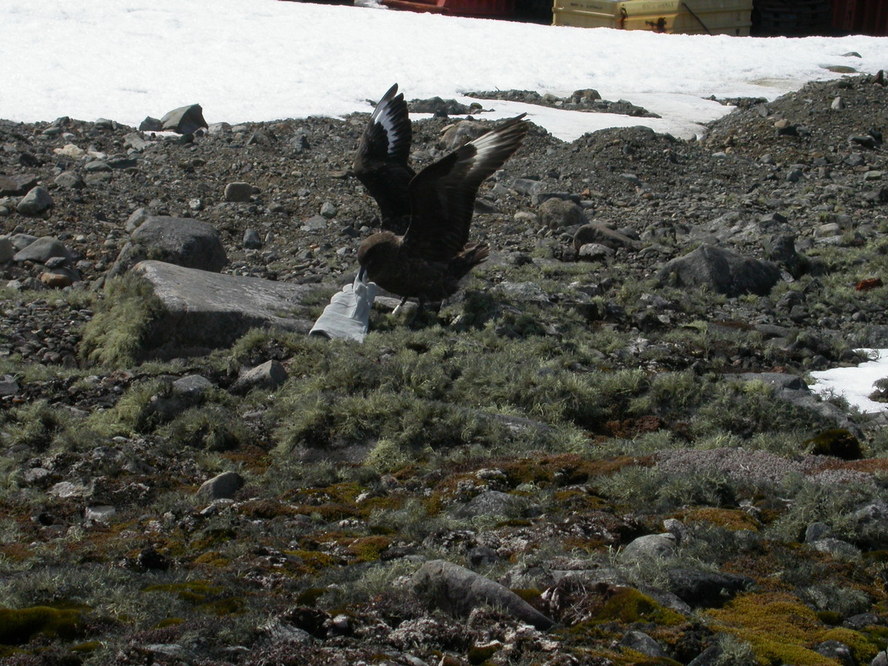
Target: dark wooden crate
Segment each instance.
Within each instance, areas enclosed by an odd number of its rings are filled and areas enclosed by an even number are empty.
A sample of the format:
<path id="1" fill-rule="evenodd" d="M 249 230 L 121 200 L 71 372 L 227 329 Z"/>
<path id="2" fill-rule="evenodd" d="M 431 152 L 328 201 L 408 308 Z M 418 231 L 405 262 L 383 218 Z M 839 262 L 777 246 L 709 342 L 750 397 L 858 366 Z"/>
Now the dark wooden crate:
<path id="1" fill-rule="evenodd" d="M 774 36 L 778 35 L 795 36 L 826 34 L 830 33 L 833 16 L 832 0 L 754 0 L 752 16 L 754 34 L 764 36 Z"/>

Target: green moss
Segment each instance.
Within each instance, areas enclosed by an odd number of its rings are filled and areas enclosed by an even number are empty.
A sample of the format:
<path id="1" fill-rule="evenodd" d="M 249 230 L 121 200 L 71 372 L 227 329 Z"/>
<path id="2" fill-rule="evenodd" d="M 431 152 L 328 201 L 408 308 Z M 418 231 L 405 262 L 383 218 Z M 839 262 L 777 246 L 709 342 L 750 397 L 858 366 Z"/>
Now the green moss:
<path id="1" fill-rule="evenodd" d="M 207 581 L 199 580 L 197 581 L 186 581 L 153 585 L 142 588 L 146 592 L 164 592 L 173 594 L 179 599 L 193 606 L 200 611 L 215 615 L 228 615 L 243 612 L 246 602 L 240 597 L 224 593 L 224 589 Z"/>
<path id="2" fill-rule="evenodd" d="M 254 499 L 243 503 L 237 508 L 240 514 L 253 519 L 270 520 L 282 516 L 289 516 L 296 513 L 293 507 L 288 504 L 272 499 Z"/>
<path id="3" fill-rule="evenodd" d="M 742 530 L 758 531 L 760 527 L 759 521 L 747 512 L 742 510 L 711 507 L 700 507 L 679 512 L 676 517 L 683 521 L 691 522 L 704 521 L 733 531 Z"/>
<path id="4" fill-rule="evenodd" d="M 164 416 L 157 408 L 158 402 L 168 397 L 171 392 L 171 383 L 163 379 L 149 379 L 131 385 L 111 409 L 97 412 L 90 417 L 89 422 L 91 426 L 110 435 L 129 435 L 135 432 L 142 433 L 151 431 L 164 421 Z"/>
<path id="5" fill-rule="evenodd" d="M 827 625 L 834 626 L 840 625 L 843 619 L 842 614 L 835 611 L 822 610 L 815 613 L 820 621 Z"/>
<path id="6" fill-rule="evenodd" d="M 217 599 L 198 605 L 198 610 L 218 616 L 224 616 L 243 613 L 246 607 L 246 603 L 244 599 L 240 597 L 231 596 L 221 599 Z"/>
<path id="7" fill-rule="evenodd" d="M 187 446 L 213 451 L 226 451 L 234 449 L 251 440 L 252 434 L 237 414 L 224 405 L 214 404 L 187 409 L 164 428 L 161 434 L 174 442 Z"/>
<path id="8" fill-rule="evenodd" d="M 154 294 L 150 283 L 132 273 L 108 280 L 101 296 L 94 305 L 94 317 L 83 327 L 79 355 L 87 362 L 112 367 L 130 367 L 141 357 L 143 345 L 151 324 L 163 310 L 163 304 Z"/>
<path id="9" fill-rule="evenodd" d="M 193 560 L 193 563 L 218 568 L 226 567 L 230 562 L 230 558 L 216 551 L 207 551 Z"/>
<path id="10" fill-rule="evenodd" d="M 478 666 L 485 663 L 499 651 L 503 648 L 503 644 L 498 641 L 492 641 L 482 645 L 474 645 L 470 647 L 467 654 L 467 658 L 472 666 Z"/>
<path id="11" fill-rule="evenodd" d="M 617 664 L 631 664 L 635 666 L 680 666 L 681 662 L 676 661 L 666 657 L 653 657 L 629 648 L 623 648 L 615 660 Z"/>
<path id="12" fill-rule="evenodd" d="M 396 442 L 386 438 L 382 438 L 376 444 L 367 456 L 364 463 L 380 473 L 397 471 L 415 462 L 415 456 L 405 447 Z"/>
<path id="13" fill-rule="evenodd" d="M 825 640 L 837 640 L 850 645 L 848 641 L 854 643 L 855 654 L 875 654 L 876 649 L 859 633 L 839 628 L 826 628 L 812 609 L 799 602 L 797 598 L 789 594 L 777 592 L 747 594 L 737 597 L 723 608 L 706 611 L 712 629 L 732 634 L 750 645 L 760 663 L 769 664 L 793 663 L 802 666 L 833 666 L 835 662 L 810 649 L 815 645 Z"/>
<path id="14" fill-rule="evenodd" d="M 846 429 L 838 428 L 830 428 L 803 442 L 812 454 L 837 457 L 846 460 L 856 460 L 862 457 L 861 445 L 858 439 Z"/>
<path id="15" fill-rule="evenodd" d="M 318 551 L 301 549 L 299 550 L 290 550 L 284 551 L 286 555 L 297 559 L 299 564 L 296 568 L 299 573 L 308 574 L 315 574 L 338 563 L 337 558 L 330 554 Z M 322 590 L 318 596 L 324 592 Z"/>
<path id="16" fill-rule="evenodd" d="M 174 594 L 181 600 L 194 604 L 200 604 L 206 602 L 210 596 L 221 594 L 221 588 L 213 585 L 207 581 L 184 581 L 181 582 L 151 585 L 142 589 L 146 592 L 169 592 Z"/>
<path id="17" fill-rule="evenodd" d="M 699 408 L 694 425 L 695 434 L 702 435 L 731 433 L 746 439 L 763 432 L 810 432 L 811 428 L 827 424 L 825 418 L 812 413 L 809 409 L 794 405 L 786 401 L 773 399 L 774 388 L 762 382 L 747 382 L 738 381 L 719 384 L 713 389 L 713 398 Z"/>
<path id="18" fill-rule="evenodd" d="M 64 411 L 52 406 L 45 400 L 38 401 L 12 409 L 6 427 L 8 440 L 11 444 L 38 451 L 46 450 L 53 442 L 68 426 L 71 419 L 65 417 Z"/>
<path id="19" fill-rule="evenodd" d="M 328 502 L 321 504 L 309 504 L 297 505 L 293 507 L 294 513 L 309 516 L 313 516 L 326 521 L 334 521 L 357 517 L 359 513 L 356 508 L 352 505 L 334 502 Z"/>
<path id="20" fill-rule="evenodd" d="M 325 346 L 330 347 L 332 342 L 273 328 L 255 328 L 248 331 L 233 344 L 229 352 L 229 366 L 233 371 L 243 367 L 253 367 L 270 359 L 291 359 L 297 361 L 293 367 L 311 374 L 318 364 L 324 357 Z"/>
<path id="21" fill-rule="evenodd" d="M 327 588 L 309 588 L 299 593 L 296 597 L 296 603 L 312 607 L 316 606 L 318 600 L 328 592 Z"/>
<path id="22" fill-rule="evenodd" d="M 208 527 L 195 534 L 191 540 L 186 545 L 189 551 L 181 550 L 180 554 L 187 552 L 203 552 L 212 549 L 218 548 L 237 538 L 237 533 L 232 527 L 224 526 L 222 527 Z"/>
<path id="23" fill-rule="evenodd" d="M 359 538 L 352 541 L 347 547 L 348 551 L 356 557 L 358 561 L 367 562 L 379 560 L 382 552 L 388 548 L 392 540 L 390 537 L 382 536 L 369 536 Z"/>
<path id="24" fill-rule="evenodd" d="M 552 494 L 551 501 L 552 505 L 558 510 L 584 513 L 604 510 L 608 508 L 608 504 L 602 499 L 588 492 L 584 489 L 559 490 Z"/>
<path id="25" fill-rule="evenodd" d="M 9 645 L 18 645 L 27 643 L 37 634 L 69 640 L 77 637 L 82 632 L 82 611 L 78 609 L 65 609 L 46 606 L 35 606 L 19 609 L 6 609 L 0 608 L 0 644 Z"/>
<path id="26" fill-rule="evenodd" d="M 609 622 L 616 621 L 622 624 L 628 624 L 638 622 L 646 622 L 669 626 L 685 623 L 685 618 L 678 613 L 660 604 L 650 597 L 633 588 L 617 588 L 592 617 L 594 622 Z"/>
<path id="27" fill-rule="evenodd" d="M 512 588 L 511 591 L 532 605 L 540 600 L 542 590 L 535 588 Z"/>
<path id="28" fill-rule="evenodd" d="M 76 653 L 85 654 L 90 654 L 104 647 L 104 644 L 100 641 L 92 640 L 94 641 L 88 641 L 71 646 L 71 651 Z"/>
<path id="29" fill-rule="evenodd" d="M 819 642 L 831 640 L 840 642 L 848 646 L 851 650 L 855 659 L 861 664 L 866 664 L 870 662 L 884 645 L 884 641 L 880 646 L 876 644 L 870 639 L 864 633 L 841 627 L 834 627 L 820 633 L 818 637 Z"/>
<path id="30" fill-rule="evenodd" d="M 642 623 L 657 626 L 662 629 L 682 625 L 687 621 L 682 615 L 664 606 L 635 588 L 618 586 L 609 588 L 601 594 L 585 595 L 584 600 L 568 613 L 567 618 L 561 618 L 568 626 L 557 631 L 570 643 L 587 645 L 614 638 L 614 627 Z"/>

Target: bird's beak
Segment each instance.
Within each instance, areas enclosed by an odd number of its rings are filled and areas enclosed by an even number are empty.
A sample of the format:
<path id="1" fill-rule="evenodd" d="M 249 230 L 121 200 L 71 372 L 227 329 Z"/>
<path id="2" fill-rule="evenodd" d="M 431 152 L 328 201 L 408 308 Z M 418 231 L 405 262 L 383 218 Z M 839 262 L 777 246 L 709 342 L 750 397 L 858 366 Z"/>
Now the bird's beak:
<path id="1" fill-rule="evenodd" d="M 366 267 L 362 266 L 361 267 L 357 277 L 358 281 L 362 283 L 366 283 L 367 281 L 367 271 Z"/>

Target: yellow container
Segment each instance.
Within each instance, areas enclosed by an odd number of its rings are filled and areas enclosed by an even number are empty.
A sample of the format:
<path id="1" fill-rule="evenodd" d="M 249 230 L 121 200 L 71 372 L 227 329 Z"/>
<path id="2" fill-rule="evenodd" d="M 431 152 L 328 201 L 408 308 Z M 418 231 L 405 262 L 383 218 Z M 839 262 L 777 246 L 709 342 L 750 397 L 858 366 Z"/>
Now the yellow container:
<path id="1" fill-rule="evenodd" d="M 751 23 L 752 0 L 554 0 L 553 15 L 553 25 L 584 27 L 603 27 L 672 33 L 748 35 Z"/>

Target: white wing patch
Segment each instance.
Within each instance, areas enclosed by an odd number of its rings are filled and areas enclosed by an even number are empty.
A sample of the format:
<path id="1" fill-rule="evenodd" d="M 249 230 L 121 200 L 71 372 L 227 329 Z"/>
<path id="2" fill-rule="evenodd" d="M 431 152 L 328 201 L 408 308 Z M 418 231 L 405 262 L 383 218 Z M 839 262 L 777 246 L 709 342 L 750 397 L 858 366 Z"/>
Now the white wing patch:
<path id="1" fill-rule="evenodd" d="M 396 141 L 394 112 L 390 103 L 397 92 L 397 84 L 395 84 L 385 97 L 376 107 L 371 115 L 371 122 L 381 126 L 386 134 L 388 147 L 388 153 L 390 156 L 394 155 L 394 148 Z"/>

